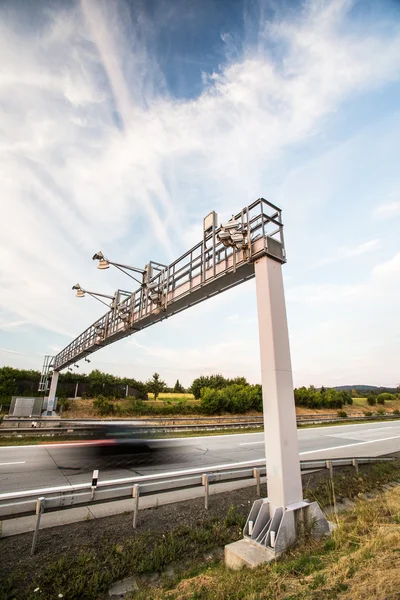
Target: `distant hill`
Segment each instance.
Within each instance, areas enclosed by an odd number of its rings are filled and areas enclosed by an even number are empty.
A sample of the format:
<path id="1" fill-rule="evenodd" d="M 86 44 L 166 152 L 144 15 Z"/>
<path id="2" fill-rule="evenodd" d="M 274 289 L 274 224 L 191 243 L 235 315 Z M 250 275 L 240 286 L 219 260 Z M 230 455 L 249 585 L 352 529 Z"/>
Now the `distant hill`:
<path id="1" fill-rule="evenodd" d="M 396 393 L 399 391 L 398 388 L 395 388 L 379 386 L 363 385 L 358 384 L 356 385 L 349 385 L 337 386 L 333 388 L 339 391 L 350 391 L 354 389 L 358 392 L 364 393 L 368 392 L 377 393 L 382 393 L 386 392 L 391 393 Z"/>

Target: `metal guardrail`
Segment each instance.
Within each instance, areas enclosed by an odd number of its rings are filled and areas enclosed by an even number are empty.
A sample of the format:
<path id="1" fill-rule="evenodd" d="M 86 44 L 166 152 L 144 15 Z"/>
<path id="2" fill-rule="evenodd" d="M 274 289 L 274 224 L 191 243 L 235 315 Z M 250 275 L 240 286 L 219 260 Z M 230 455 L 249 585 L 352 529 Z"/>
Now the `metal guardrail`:
<path id="1" fill-rule="evenodd" d="M 98 423 L 96 422 L 115 424 L 150 424 L 155 425 L 160 423 L 164 425 L 166 424 L 185 423 L 189 422 L 194 423 L 234 422 L 263 421 L 263 416 L 253 415 L 242 416 L 238 415 L 230 416 L 220 416 L 196 417 L 189 416 L 187 417 L 161 417 L 127 418 L 123 419 L 119 418 L 90 418 L 72 419 L 57 417 L 34 418 L 34 417 L 19 418 L 15 417 L 6 417 L 1 425 L 4 427 L 11 422 L 20 423 L 36 422 L 39 426 L 51 423 L 64 424 L 76 424 L 80 423 L 83 424 Z M 322 413 L 320 414 L 312 414 L 298 415 L 296 420 L 301 421 L 311 419 L 319 419 L 340 418 L 331 413 Z M 364 417 L 364 414 L 360 412 L 355 415 L 359 418 L 371 418 L 369 417 Z M 400 415 L 387 414 L 386 417 L 396 417 L 400 418 Z M 346 417 L 348 419 L 354 417 Z"/>
<path id="2" fill-rule="evenodd" d="M 78 506 L 86 506 L 128 498 L 132 498 L 135 491 L 142 496 L 168 492 L 181 489 L 205 487 L 207 497 L 210 484 L 221 483 L 232 481 L 255 479 L 259 494 L 260 478 L 266 475 L 265 459 L 260 460 L 210 467 L 128 478 L 100 482 L 94 477 L 91 482 L 51 488 L 42 488 L 31 490 L 0 494 L 0 519 L 9 519 L 34 514 L 38 499 L 41 499 L 42 506 L 48 511 L 64 510 Z M 395 459 L 390 457 L 380 458 L 373 457 L 369 458 L 322 459 L 302 461 L 301 466 L 302 470 L 329 468 L 332 473 L 333 466 L 347 466 L 351 465 L 358 469 L 358 465 L 374 462 L 390 461 Z"/>
<path id="3" fill-rule="evenodd" d="M 136 530 L 140 497 L 190 488 L 204 487 L 204 499 L 205 509 L 208 509 L 210 484 L 222 483 L 254 479 L 257 487 L 257 495 L 261 497 L 261 477 L 266 475 L 265 459 L 256 461 L 239 463 L 235 465 L 224 465 L 217 468 L 209 467 L 199 470 L 192 470 L 109 481 L 98 483 L 98 470 L 94 471 L 91 483 L 25 491 L 0 495 L 0 516 L 2 520 L 37 514 L 30 554 L 34 555 L 40 527 L 41 516 L 46 511 L 55 511 L 80 506 L 86 506 L 128 498 L 132 498 L 133 521 L 132 525 Z M 301 470 L 329 469 L 331 479 L 334 466 L 344 466 L 353 465 L 357 473 L 359 465 L 374 462 L 391 461 L 395 458 L 361 458 L 301 461 Z"/>
<path id="4" fill-rule="evenodd" d="M 160 433 L 194 431 L 212 431 L 230 429 L 243 429 L 257 427 L 262 427 L 263 422 L 255 421 L 257 422 L 244 422 L 224 424 L 180 425 L 150 425 L 139 427 L 134 425 L 134 431 L 139 434 L 144 433 Z M 12 434 L 24 434 L 34 436 L 42 436 L 48 434 L 73 434 L 80 433 L 82 434 L 94 432 L 96 431 L 94 427 L 87 426 L 87 427 L 78 426 L 76 427 L 63 427 L 21 428 L 6 428 L 0 429 L 0 437 Z"/>
<path id="5" fill-rule="evenodd" d="M 240 429 L 262 427 L 263 423 L 262 418 L 255 418 L 255 420 L 248 420 L 242 419 L 239 421 L 224 423 L 218 421 L 198 424 L 156 424 L 158 420 L 134 421 L 123 420 L 119 421 L 104 421 L 96 420 L 99 423 L 108 423 L 111 425 L 128 425 L 134 427 L 138 433 L 160 433 L 194 431 L 211 431 L 231 429 Z M 39 425 L 35 427 L 10 427 L 4 426 L 0 428 L 0 437 L 12 434 L 24 434 L 34 436 L 46 434 L 64 434 L 89 433 L 94 430 L 95 424 L 95 419 L 91 424 L 90 422 L 85 426 L 86 420 L 78 421 L 59 421 L 57 426 L 52 426 L 51 421 L 47 420 L 39 421 L 34 419 L 22 421 L 17 422 L 23 425 L 29 422 L 35 422 Z M 336 417 L 331 415 L 323 417 L 319 415 L 314 417 L 309 417 L 297 419 L 297 424 L 347 423 L 357 421 L 374 421 L 399 419 L 399 415 L 379 415 L 368 417 Z M 71 424 L 63 427 L 67 422 Z M 192 421 L 195 419 L 187 419 Z"/>

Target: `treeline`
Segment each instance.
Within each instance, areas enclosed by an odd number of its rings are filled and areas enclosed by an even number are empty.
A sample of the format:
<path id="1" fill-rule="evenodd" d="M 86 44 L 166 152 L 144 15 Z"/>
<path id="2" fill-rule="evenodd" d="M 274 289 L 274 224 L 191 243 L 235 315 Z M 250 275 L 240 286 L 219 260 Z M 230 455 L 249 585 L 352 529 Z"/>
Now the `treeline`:
<path id="1" fill-rule="evenodd" d="M 361 397 L 366 398 L 370 396 L 370 395 L 377 396 L 383 393 L 399 394 L 400 390 L 400 385 L 397 388 L 381 386 L 379 387 L 375 386 L 361 385 L 355 385 L 351 386 L 338 386 L 334 387 L 339 391 L 350 391 L 353 397 Z"/>
<path id="2" fill-rule="evenodd" d="M 122 378 L 96 369 L 87 374 L 78 372 L 74 370 L 60 373 L 57 389 L 57 395 L 59 399 L 74 397 L 77 390 L 79 396 L 85 398 L 94 398 L 101 395 L 110 400 L 119 399 L 131 395 L 142 400 L 147 400 L 149 392 L 153 393 L 156 399 L 160 392 L 186 393 L 178 378 L 173 388 L 169 388 L 160 377 L 158 373 L 154 373 L 153 377 L 145 382 L 132 378 L 126 377 Z M 10 404 L 12 396 L 44 396 L 45 392 L 39 392 L 38 387 L 41 375 L 40 371 L 17 369 L 7 366 L 0 368 L 0 403 L 4 407 Z"/>
<path id="3" fill-rule="evenodd" d="M 74 371 L 60 373 L 57 395 L 61 399 L 75 396 L 76 384 L 79 384 L 79 395 L 88 398 L 96 398 L 96 408 L 105 415 L 130 411 L 126 414 L 178 414 L 196 414 L 244 413 L 250 411 L 262 412 L 262 389 L 260 384 L 250 385 L 244 377 L 226 378 L 220 374 L 196 377 L 188 389 L 200 403 L 181 399 L 179 403 L 166 401 L 162 406 L 150 405 L 142 401 L 148 399 L 147 393 L 152 392 L 156 400 L 161 392 L 183 393 L 186 391 L 177 379 L 173 388 L 168 387 L 158 373 L 154 373 L 151 379 L 145 382 L 132 378 L 122 378 L 93 369 L 88 375 Z M 355 389 L 317 388 L 312 386 L 294 389 L 295 405 L 312 409 L 340 409 L 347 404 L 352 404 L 355 393 Z M 8 405 L 13 395 L 42 395 L 37 391 L 40 378 L 40 371 L 15 369 L 10 367 L 0 367 L 0 403 Z M 369 387 L 368 403 L 372 406 L 377 403 L 381 404 L 396 397 L 388 392 L 374 394 Z M 125 406 L 119 405 L 112 401 L 126 397 L 130 396 Z M 385 388 L 373 388 L 379 390 Z"/>
<path id="4" fill-rule="evenodd" d="M 201 409 L 207 414 L 226 412 L 237 413 L 246 412 L 251 410 L 262 411 L 262 390 L 261 385 L 249 385 L 245 378 L 226 379 L 220 374 L 208 376 L 202 376 L 194 380 L 190 389 L 196 398 L 200 398 Z M 312 386 L 294 389 L 295 405 L 315 409 L 325 408 L 330 409 L 340 409 L 346 404 L 353 404 L 351 392 L 346 390 L 339 391 L 333 388 L 317 388 Z"/>

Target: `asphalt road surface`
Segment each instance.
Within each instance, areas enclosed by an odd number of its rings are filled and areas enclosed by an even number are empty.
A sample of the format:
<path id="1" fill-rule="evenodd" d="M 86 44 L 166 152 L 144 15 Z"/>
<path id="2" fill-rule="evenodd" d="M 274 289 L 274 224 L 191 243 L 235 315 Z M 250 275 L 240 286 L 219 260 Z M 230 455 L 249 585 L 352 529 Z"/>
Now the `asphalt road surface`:
<path id="1" fill-rule="evenodd" d="M 109 458 L 92 455 L 88 447 L 83 447 L 80 442 L 37 445 L 0 447 L 0 493 L 51 487 L 91 481 L 92 470 L 96 468 L 100 470 L 99 481 L 103 481 L 136 476 L 209 466 L 216 466 L 265 458 L 263 433 L 245 434 L 221 435 L 168 439 L 153 441 L 153 445 L 159 451 L 154 454 L 142 454 Z M 379 456 L 400 450 L 400 419 L 396 421 L 300 429 L 298 433 L 301 459 Z"/>

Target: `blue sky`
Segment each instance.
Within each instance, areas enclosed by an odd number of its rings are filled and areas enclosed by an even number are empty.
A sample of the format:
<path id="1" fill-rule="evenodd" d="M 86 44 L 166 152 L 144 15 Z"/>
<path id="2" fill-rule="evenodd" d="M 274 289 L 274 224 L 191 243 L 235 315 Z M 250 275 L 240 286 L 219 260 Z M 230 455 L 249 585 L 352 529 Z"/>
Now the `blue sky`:
<path id="1" fill-rule="evenodd" d="M 215 209 L 222 220 L 262 195 L 283 208 L 288 259 L 284 272 L 295 385 L 362 383 L 391 386 L 400 383 L 398 360 L 400 345 L 400 246 L 400 4 L 396 1 L 336 0 L 297 2 L 222 0 L 191 0 L 32 2 L 4 0 L 0 6 L 0 253 L 0 364 L 40 369 L 44 353 L 55 354 L 102 313 L 102 306 L 89 298 L 77 301 L 70 288 L 77 281 L 85 288 L 112 294 L 116 288 L 129 288 L 129 280 L 115 270 L 99 272 L 90 258 L 99 248 L 112 259 L 141 267 L 150 260 L 168 263 L 200 240 L 203 216 Z M 254 280 L 95 354 L 90 367 L 145 380 L 157 369 L 170 385 L 178 378 L 187 386 L 198 373 L 223 372 L 226 376 L 245 375 L 252 383 L 260 380 Z"/>

